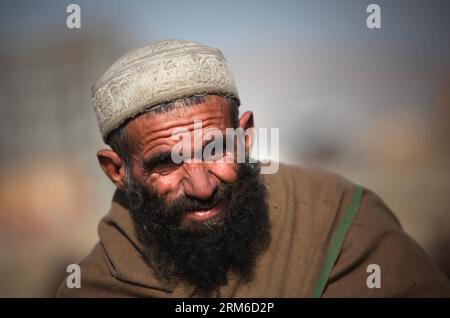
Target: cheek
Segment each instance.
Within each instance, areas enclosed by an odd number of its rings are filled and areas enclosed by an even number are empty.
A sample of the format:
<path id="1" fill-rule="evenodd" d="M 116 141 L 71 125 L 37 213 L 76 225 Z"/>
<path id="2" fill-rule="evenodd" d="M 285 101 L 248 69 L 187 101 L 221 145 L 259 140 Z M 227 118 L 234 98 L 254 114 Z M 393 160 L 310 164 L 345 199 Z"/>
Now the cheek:
<path id="1" fill-rule="evenodd" d="M 163 197 L 170 202 L 174 198 L 178 196 L 180 191 L 180 184 L 182 177 L 177 173 L 171 173 L 173 174 L 165 175 L 151 174 L 144 180 L 144 184 L 147 189 L 151 189 L 156 192 L 159 197 Z"/>
<path id="2" fill-rule="evenodd" d="M 208 168 L 212 174 L 216 177 L 221 181 L 227 183 L 232 183 L 236 181 L 237 179 L 237 165 L 238 164 L 234 163 L 214 162 L 216 163 L 210 163 L 208 164 Z"/>
<path id="3" fill-rule="evenodd" d="M 179 191 L 179 185 L 182 179 L 182 177 L 179 173 L 175 172 L 168 175 L 162 175 L 154 173 L 150 174 L 145 173 L 138 169 L 134 169 L 133 173 L 135 177 L 139 182 L 147 191 L 155 193 L 160 197 L 166 197 L 169 201 L 171 197 L 175 197 Z"/>

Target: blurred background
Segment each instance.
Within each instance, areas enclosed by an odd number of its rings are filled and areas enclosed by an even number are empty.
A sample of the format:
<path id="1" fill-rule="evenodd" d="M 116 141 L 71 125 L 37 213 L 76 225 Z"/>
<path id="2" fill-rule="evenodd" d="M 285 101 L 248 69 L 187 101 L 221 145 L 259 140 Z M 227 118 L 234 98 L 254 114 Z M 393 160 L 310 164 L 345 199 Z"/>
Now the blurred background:
<path id="1" fill-rule="evenodd" d="M 52 297 L 65 274 L 66 266 L 88 253 L 97 240 L 96 227 L 101 217 L 108 211 L 114 189 L 99 167 L 95 155 L 97 150 L 104 147 L 90 103 L 90 87 L 117 58 L 128 50 L 159 39 L 172 38 L 193 40 L 221 49 L 232 67 L 242 101 L 242 111 L 253 110 L 257 127 L 280 127 L 280 161 L 330 169 L 366 186 L 379 194 L 398 216 L 404 228 L 425 248 L 446 274 L 450 274 L 450 1 L 331 1 L 220 1 L 216 0 L 202 1 L 28 1 L 1 1 L 0 8 L 0 280 L 0 297 Z M 381 29 L 368 29 L 366 7 L 373 2 L 381 6 Z M 81 6 L 81 29 L 68 29 L 66 8 L 71 2 Z"/>

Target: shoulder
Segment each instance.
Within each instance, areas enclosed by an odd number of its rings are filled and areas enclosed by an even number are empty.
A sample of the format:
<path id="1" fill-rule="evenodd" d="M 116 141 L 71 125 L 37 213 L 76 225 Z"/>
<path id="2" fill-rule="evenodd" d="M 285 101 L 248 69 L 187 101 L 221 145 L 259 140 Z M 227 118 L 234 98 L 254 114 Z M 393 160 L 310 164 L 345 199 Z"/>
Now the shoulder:
<path id="1" fill-rule="evenodd" d="M 58 297 L 165 297 L 172 291 L 162 285 L 152 272 L 142 255 L 137 239 L 134 234 L 134 228 L 128 210 L 114 202 L 108 214 L 103 217 L 98 226 L 99 241 L 90 253 L 78 263 L 81 271 L 81 288 L 68 288 L 66 284 L 66 278 L 62 283 L 57 294 Z"/>
<path id="2" fill-rule="evenodd" d="M 341 218 L 346 208 L 350 203 L 357 187 L 357 185 L 339 174 L 322 169 L 305 167 L 297 165 L 290 165 L 280 163 L 278 172 L 270 175 L 262 175 L 262 178 L 267 187 L 269 204 L 272 208 L 277 207 L 278 213 L 277 217 L 289 217 L 297 219 L 301 219 L 304 224 L 314 225 L 316 229 L 331 231 L 339 218 Z"/>
<path id="3" fill-rule="evenodd" d="M 345 195 L 353 192 L 355 184 L 346 178 L 336 173 L 324 169 L 305 167 L 299 165 L 295 165 L 280 163 L 277 173 L 273 174 L 262 175 L 262 178 L 270 191 L 281 192 L 288 196 L 296 196 L 306 201 L 310 204 L 314 204 L 331 202 L 332 199 L 339 200 Z"/>
<path id="4" fill-rule="evenodd" d="M 380 197 L 371 190 L 365 189 L 361 201 L 358 212 L 355 218 L 344 243 L 339 257 L 330 275 L 327 288 L 324 296 L 334 297 L 338 296 L 353 297 L 446 297 L 450 297 L 450 285 L 447 279 L 428 255 L 402 228 L 396 216 Z M 366 281 L 370 274 L 369 265 L 375 265 L 379 270 L 381 283 L 379 288 L 369 288 Z"/>
<path id="5" fill-rule="evenodd" d="M 109 275 L 106 263 L 103 258 L 102 247 L 98 242 L 93 249 L 88 255 L 78 262 L 78 265 L 80 269 L 80 280 L 81 284 L 80 288 L 69 288 L 65 282 L 70 278 L 68 274 L 61 284 L 56 297 L 96 297 L 99 284 L 107 280 Z"/>
<path id="6" fill-rule="evenodd" d="M 338 174 L 321 169 L 309 168 L 293 165 L 280 164 L 278 172 L 272 175 L 262 175 L 263 180 L 267 187 L 269 212 L 272 229 L 273 244 L 272 249 L 277 250 L 277 255 L 282 254 L 286 259 L 283 270 L 295 272 L 297 276 L 298 285 L 292 286 L 292 290 L 298 289 L 302 291 L 297 294 L 307 296 L 311 294 L 324 263 L 326 255 L 334 234 L 341 223 L 345 213 L 351 203 L 357 188 L 356 184 Z"/>
<path id="7" fill-rule="evenodd" d="M 91 252 L 78 263 L 80 270 L 80 278 L 81 284 L 80 288 L 68 288 L 66 282 L 68 275 L 61 284 L 56 297 L 69 298 L 108 297 L 125 297 L 121 282 L 114 278 L 111 274 L 103 247 L 99 241 L 95 246 Z"/>

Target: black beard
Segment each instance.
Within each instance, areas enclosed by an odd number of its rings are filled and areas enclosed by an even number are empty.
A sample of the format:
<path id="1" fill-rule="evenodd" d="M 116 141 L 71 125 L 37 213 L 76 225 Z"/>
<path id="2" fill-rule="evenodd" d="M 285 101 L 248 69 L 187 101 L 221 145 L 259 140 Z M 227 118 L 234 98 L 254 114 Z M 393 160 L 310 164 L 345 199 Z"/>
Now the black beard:
<path id="1" fill-rule="evenodd" d="M 251 281 L 257 257 L 270 245 L 270 224 L 268 216 L 267 196 L 266 189 L 259 176 L 259 165 L 252 163 L 239 164 L 238 180 L 231 184 L 221 184 L 211 198 L 206 201 L 184 196 L 167 205 L 165 199 L 147 191 L 140 185 L 130 179 L 126 196 L 127 204 L 132 216 L 137 236 L 145 248 L 144 257 L 151 266 L 155 274 L 167 284 L 172 284 L 182 280 L 194 287 L 194 294 L 201 296 L 209 296 L 214 290 L 219 297 L 219 287 L 228 284 L 227 275 L 231 269 L 245 282 Z M 220 204 L 220 210 L 218 214 L 202 222 L 189 222 L 183 221 L 184 214 L 189 211 L 206 209 Z"/>

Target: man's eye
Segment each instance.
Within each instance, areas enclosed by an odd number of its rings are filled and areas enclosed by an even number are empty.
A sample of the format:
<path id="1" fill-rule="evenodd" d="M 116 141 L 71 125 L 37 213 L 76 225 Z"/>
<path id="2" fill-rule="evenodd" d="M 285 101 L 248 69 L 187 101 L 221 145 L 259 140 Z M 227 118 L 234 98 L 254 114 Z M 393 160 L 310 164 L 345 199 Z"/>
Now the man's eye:
<path id="1" fill-rule="evenodd" d="M 165 167 L 173 165 L 176 165 L 172 160 L 171 158 L 167 159 L 166 159 L 160 162 L 157 166 L 158 167 Z"/>
<path id="2" fill-rule="evenodd" d="M 159 163 L 154 166 L 152 170 L 155 172 L 160 173 L 167 173 L 175 169 L 180 165 L 174 162 L 173 162 L 171 158 L 170 158 L 159 162 Z"/>

